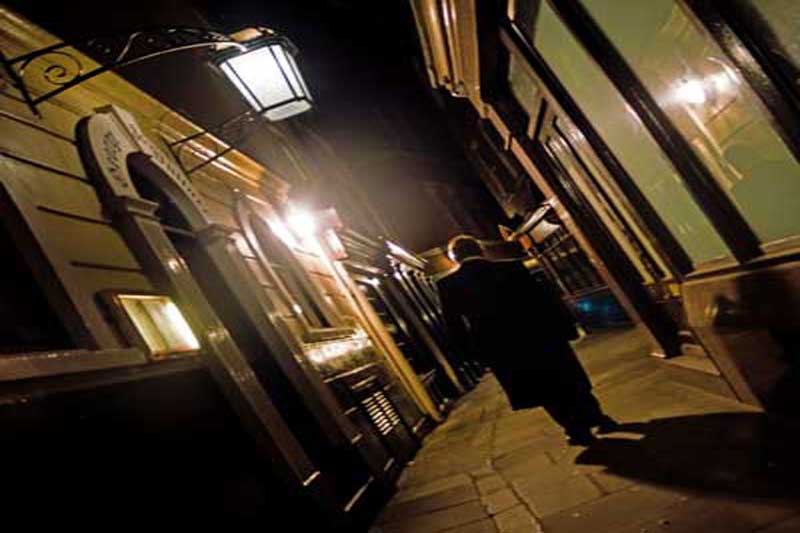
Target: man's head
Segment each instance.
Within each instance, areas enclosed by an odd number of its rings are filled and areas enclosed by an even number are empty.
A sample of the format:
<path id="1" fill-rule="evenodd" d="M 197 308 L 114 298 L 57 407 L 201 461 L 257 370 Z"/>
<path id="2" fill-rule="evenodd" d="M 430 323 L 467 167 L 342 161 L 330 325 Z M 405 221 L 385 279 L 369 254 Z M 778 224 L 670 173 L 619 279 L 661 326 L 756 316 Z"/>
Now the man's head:
<path id="1" fill-rule="evenodd" d="M 478 241 L 472 235 L 462 234 L 451 239 L 448 244 L 448 254 L 451 259 L 457 263 L 461 263 L 465 260 L 471 257 L 482 257 L 482 249 Z"/>

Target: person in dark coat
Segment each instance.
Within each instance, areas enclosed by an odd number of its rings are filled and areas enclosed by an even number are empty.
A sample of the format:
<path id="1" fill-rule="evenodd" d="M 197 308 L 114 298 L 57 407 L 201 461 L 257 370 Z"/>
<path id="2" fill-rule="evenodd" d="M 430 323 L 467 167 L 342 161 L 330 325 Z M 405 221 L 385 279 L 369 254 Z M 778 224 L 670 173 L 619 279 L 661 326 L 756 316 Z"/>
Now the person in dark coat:
<path id="1" fill-rule="evenodd" d="M 615 430 L 618 424 L 604 413 L 592 392 L 592 385 L 568 341 L 578 337 L 574 318 L 551 286 L 533 278 L 521 261 L 491 261 L 483 257 L 480 245 L 472 236 L 462 235 L 451 240 L 449 248 L 452 259 L 460 264 L 459 269 L 437 281 L 446 326 L 453 342 L 464 350 L 473 350 L 477 359 L 492 369 L 514 410 L 543 406 L 554 420 L 564 428 L 571 444 L 587 445 L 595 439 L 590 429 L 597 427 L 601 433 Z"/>

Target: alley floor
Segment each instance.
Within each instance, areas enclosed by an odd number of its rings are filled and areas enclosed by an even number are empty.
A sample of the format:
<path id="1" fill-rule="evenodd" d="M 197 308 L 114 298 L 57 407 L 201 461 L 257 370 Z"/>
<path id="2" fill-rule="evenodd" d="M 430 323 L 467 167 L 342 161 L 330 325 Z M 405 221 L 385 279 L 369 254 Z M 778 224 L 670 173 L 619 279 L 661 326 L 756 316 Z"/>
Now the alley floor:
<path id="1" fill-rule="evenodd" d="M 575 345 L 607 413 L 626 424 L 623 431 L 605 436 L 589 447 L 567 447 L 563 433 L 540 408 L 512 412 L 495 379 L 489 375 L 455 406 L 446 422 L 427 437 L 421 450 L 402 475 L 398 491 L 371 528 L 372 533 L 420 533 L 446 531 L 454 533 L 525 532 L 567 533 L 742 532 L 784 533 L 800 531 L 800 493 L 797 489 L 797 435 L 786 422 L 769 419 L 752 408 L 669 380 L 663 368 L 664 363 L 647 356 L 642 338 L 634 329 L 590 336 Z"/>

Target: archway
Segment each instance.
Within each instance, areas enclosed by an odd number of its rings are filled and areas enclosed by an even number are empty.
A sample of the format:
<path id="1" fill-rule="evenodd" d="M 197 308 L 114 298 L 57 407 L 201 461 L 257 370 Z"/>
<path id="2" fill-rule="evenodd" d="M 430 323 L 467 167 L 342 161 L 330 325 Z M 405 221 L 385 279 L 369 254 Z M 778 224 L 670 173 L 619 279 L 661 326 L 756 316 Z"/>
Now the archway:
<path id="1" fill-rule="evenodd" d="M 104 202 L 115 216 L 115 221 L 135 254 L 161 287 L 182 303 L 191 325 L 203 331 L 205 351 L 212 351 L 211 362 L 218 365 L 223 389 L 234 396 L 244 414 L 244 420 L 256 424 L 255 431 L 278 435 L 284 447 L 287 466 L 304 492 L 327 494 L 324 505 L 342 510 L 347 502 L 336 499 L 350 496 L 360 488 L 366 479 L 379 473 L 363 451 L 352 445 L 356 430 L 341 423 L 343 416 L 328 400 L 316 393 L 308 375 L 269 317 L 269 307 L 259 294 L 257 281 L 237 252 L 228 228 L 213 223 L 192 183 L 173 161 L 142 134 L 133 118 L 120 108 L 111 107 L 81 123 L 78 137 L 85 163 L 95 179 Z"/>
<path id="2" fill-rule="evenodd" d="M 185 265 L 251 366 L 270 398 L 316 468 L 331 479 L 337 489 L 337 496 L 352 493 L 361 486 L 351 486 L 347 471 L 364 471 L 355 450 L 347 446 L 338 447 L 320 421 L 320 413 L 314 411 L 308 400 L 287 376 L 285 370 L 278 365 L 277 357 L 260 333 L 249 314 L 230 287 L 230 274 L 223 271 L 224 267 L 212 257 L 204 244 L 206 227 L 196 228 L 192 221 L 194 216 L 196 222 L 200 213 L 191 198 L 187 198 L 184 189 L 175 186 L 161 168 L 140 152 L 128 156 L 128 170 L 137 193 L 144 199 L 160 205 L 155 212 L 161 229 L 178 254 L 181 263 Z"/>

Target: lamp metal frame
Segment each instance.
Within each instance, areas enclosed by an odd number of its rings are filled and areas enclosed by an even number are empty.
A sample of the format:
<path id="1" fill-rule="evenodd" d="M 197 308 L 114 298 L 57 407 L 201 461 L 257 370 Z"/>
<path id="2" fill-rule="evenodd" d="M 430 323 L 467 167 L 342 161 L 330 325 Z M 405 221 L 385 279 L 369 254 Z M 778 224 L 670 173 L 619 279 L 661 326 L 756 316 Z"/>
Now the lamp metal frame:
<path id="1" fill-rule="evenodd" d="M 211 30 L 191 27 L 169 27 L 138 30 L 118 35 L 95 37 L 73 41 L 64 41 L 20 55 L 9 57 L 0 49 L 0 62 L 7 78 L 5 85 L 17 90 L 18 95 L 5 95 L 25 104 L 36 117 L 42 118 L 39 106 L 54 97 L 101 74 L 172 53 L 200 48 L 214 48 L 218 50 L 212 61 L 215 66 L 239 53 L 279 41 L 294 56 L 298 51 L 288 38 L 275 34 L 269 34 L 251 41 L 241 42 L 228 35 Z M 248 104 L 249 109 L 213 126 L 205 128 L 184 138 L 165 142 L 183 171 L 188 175 L 217 160 L 236 148 L 247 136 L 252 125 L 264 120 L 262 114 L 270 109 L 288 103 L 294 99 L 260 109 L 253 108 Z M 213 135 L 224 142 L 225 147 L 196 165 L 186 168 L 182 156 L 182 150 L 189 142 L 206 135 Z M 45 62 L 41 72 L 41 79 L 45 88 L 43 92 L 32 91 L 26 79 L 34 64 Z M 93 62 L 84 61 L 80 55 L 88 55 Z M 221 138 L 233 136 L 230 142 Z"/>

